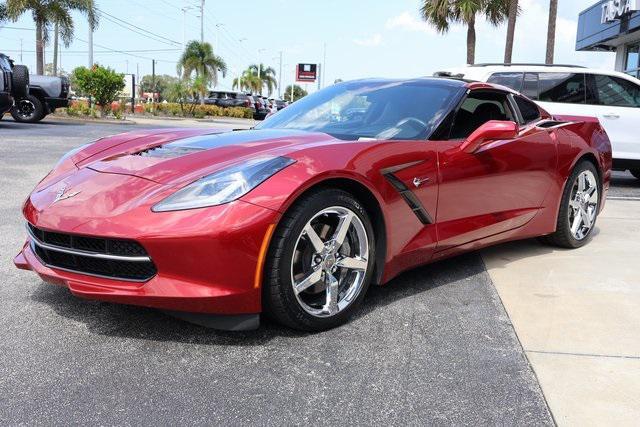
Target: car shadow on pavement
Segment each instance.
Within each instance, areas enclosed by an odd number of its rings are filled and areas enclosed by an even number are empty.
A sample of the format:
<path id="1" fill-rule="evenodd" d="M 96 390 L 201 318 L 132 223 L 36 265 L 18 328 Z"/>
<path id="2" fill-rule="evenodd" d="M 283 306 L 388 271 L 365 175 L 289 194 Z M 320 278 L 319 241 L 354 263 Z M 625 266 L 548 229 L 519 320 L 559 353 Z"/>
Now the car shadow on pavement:
<path id="1" fill-rule="evenodd" d="M 74 297 L 66 288 L 41 282 L 31 296 L 32 301 L 46 304 L 62 317 L 84 323 L 90 332 L 101 335 L 161 341 L 179 342 L 203 345 L 229 345 L 248 346 L 261 345 L 276 337 L 303 337 L 311 334 L 289 329 L 262 317 L 260 327 L 253 331 L 231 332 L 210 329 L 179 320 L 154 309 L 95 301 L 90 301 Z M 358 311 L 350 321 L 354 322 L 372 316 L 383 316 L 382 307 L 455 282 L 465 280 L 484 272 L 484 265 L 478 253 L 472 253 L 414 269 L 404 273 L 384 286 L 372 286 Z"/>

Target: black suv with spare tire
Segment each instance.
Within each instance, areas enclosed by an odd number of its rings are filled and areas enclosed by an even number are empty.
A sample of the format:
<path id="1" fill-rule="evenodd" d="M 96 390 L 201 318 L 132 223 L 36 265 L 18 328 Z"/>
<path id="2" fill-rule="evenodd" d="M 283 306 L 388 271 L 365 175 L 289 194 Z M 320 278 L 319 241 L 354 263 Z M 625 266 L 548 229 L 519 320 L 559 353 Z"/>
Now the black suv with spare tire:
<path id="1" fill-rule="evenodd" d="M 28 95 L 29 77 L 28 68 L 21 65 L 16 65 L 5 55 L 0 53 L 0 120 L 6 112 L 11 110 L 14 104 L 14 100 Z"/>

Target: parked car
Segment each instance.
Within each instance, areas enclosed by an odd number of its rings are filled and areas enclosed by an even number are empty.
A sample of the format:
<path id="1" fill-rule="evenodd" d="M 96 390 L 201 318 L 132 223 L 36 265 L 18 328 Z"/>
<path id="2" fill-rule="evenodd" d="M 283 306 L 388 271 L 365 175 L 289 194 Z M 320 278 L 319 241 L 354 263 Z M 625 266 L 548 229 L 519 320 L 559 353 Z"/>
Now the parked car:
<path id="1" fill-rule="evenodd" d="M 273 104 L 274 104 L 278 111 L 281 110 L 287 106 L 287 104 L 285 101 L 278 99 L 270 99 L 269 101 Z"/>
<path id="2" fill-rule="evenodd" d="M 216 91 L 213 91 L 209 92 L 208 97 L 204 99 L 205 106 L 206 105 L 220 105 L 221 100 L 226 98 L 226 92 Z"/>
<path id="3" fill-rule="evenodd" d="M 27 67 L 20 65 L 15 65 L 9 57 L 0 53 L 0 120 L 4 114 L 12 109 L 16 98 L 27 96 L 29 84 L 29 75 Z"/>
<path id="4" fill-rule="evenodd" d="M 141 130 L 104 138 L 69 152 L 36 187 L 23 205 L 27 239 L 13 263 L 19 268 L 32 270 L 45 280 L 68 287 L 77 297 L 159 308 L 193 322 L 229 329 L 256 328 L 261 312 L 289 327 L 316 332 L 345 323 L 357 310 L 371 284 L 384 285 L 406 269 L 500 242 L 543 235 L 552 244 L 572 249 L 587 244 L 606 199 L 611 173 L 611 144 L 596 117 L 553 116 L 523 96 L 501 86 L 436 77 L 405 80 L 374 79 L 337 84 L 311 94 L 249 130 L 231 131 L 205 129 Z M 366 109 L 362 115 L 340 116 L 356 107 Z"/>
<path id="5" fill-rule="evenodd" d="M 568 65 L 506 64 L 480 64 L 445 71 L 446 75 L 456 75 L 463 78 L 499 84 L 513 89 L 536 101 L 541 106 L 552 114 L 559 114 L 598 117 L 611 140 L 613 151 L 613 168 L 617 170 L 629 170 L 636 178 L 640 179 L 640 136 L 637 131 L 640 120 L 640 80 L 627 74 L 614 71 L 600 70 Z"/>
<path id="6" fill-rule="evenodd" d="M 255 104 L 254 120 L 264 120 L 271 111 L 268 104 L 262 96 L 255 94 L 254 93 L 253 97 Z"/>
<path id="7" fill-rule="evenodd" d="M 11 110 L 11 114 L 15 121 L 21 122 L 32 123 L 38 122 L 48 115 L 54 112 L 58 108 L 65 108 L 69 106 L 70 99 L 69 86 L 69 79 L 65 76 L 58 76 L 29 75 L 29 88 L 27 96 L 16 97 L 15 104 Z"/>

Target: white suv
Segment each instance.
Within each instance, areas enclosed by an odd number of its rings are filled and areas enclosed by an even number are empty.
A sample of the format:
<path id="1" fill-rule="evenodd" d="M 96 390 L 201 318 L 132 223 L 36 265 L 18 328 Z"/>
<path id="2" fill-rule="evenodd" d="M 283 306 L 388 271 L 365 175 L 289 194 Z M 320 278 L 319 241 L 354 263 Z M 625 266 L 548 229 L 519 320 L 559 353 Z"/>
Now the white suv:
<path id="1" fill-rule="evenodd" d="M 467 79 L 494 83 L 509 87 L 536 101 L 551 114 L 590 116 L 598 117 L 611 140 L 614 160 L 613 168 L 617 170 L 630 170 L 635 177 L 640 179 L 640 80 L 621 72 L 591 69 L 576 66 L 558 65 L 516 64 L 479 64 L 437 72 L 435 75 L 449 75 Z"/>

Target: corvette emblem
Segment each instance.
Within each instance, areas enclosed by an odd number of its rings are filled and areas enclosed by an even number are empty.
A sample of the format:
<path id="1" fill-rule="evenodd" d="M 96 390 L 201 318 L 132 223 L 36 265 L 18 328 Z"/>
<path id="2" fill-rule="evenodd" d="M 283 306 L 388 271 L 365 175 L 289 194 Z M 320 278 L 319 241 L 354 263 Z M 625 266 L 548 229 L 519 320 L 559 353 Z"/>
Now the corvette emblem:
<path id="1" fill-rule="evenodd" d="M 63 200 L 68 199 L 75 196 L 81 192 L 79 191 L 72 192 L 64 194 L 66 193 L 67 188 L 67 184 L 65 183 L 62 188 L 57 191 L 56 196 L 52 203 L 53 204 L 59 201 Z"/>

